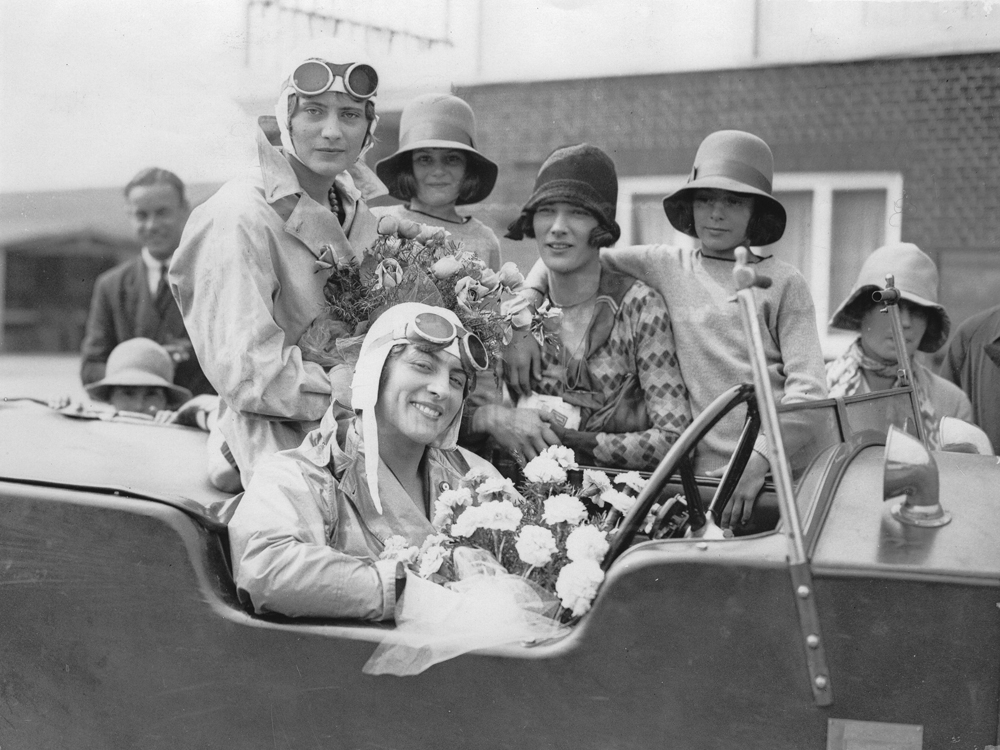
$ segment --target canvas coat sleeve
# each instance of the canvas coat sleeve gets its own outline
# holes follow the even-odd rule
[[[323,278],[315,277],[315,260],[306,247],[297,247],[292,237],[286,236],[281,218],[252,188],[234,187],[192,213],[170,271],[175,293],[200,362],[229,409],[266,418],[307,421],[320,419],[328,406],[330,389],[327,376],[321,365],[303,360],[296,341],[319,311]],[[295,285],[315,287],[303,295]]]
[[[336,549],[328,544],[340,520],[336,481],[328,470],[279,454],[261,462],[229,525],[235,582],[242,596],[250,598],[256,612],[275,612],[293,616],[318,616],[372,620],[391,619],[394,615],[396,561],[367,560]]]
[[[389,537],[402,536],[411,545],[419,545],[436,530],[385,465],[379,464],[379,487],[383,508],[379,513],[367,489],[362,440],[350,411],[334,404],[317,430],[311,431],[299,447],[262,459],[228,526],[235,579],[240,597],[251,602],[256,612],[274,612],[292,616],[314,616],[386,621],[395,617],[397,562],[379,559]],[[455,486],[470,468],[480,468],[490,476],[500,476],[491,465],[464,450],[428,450],[426,483],[432,514],[440,491]]]

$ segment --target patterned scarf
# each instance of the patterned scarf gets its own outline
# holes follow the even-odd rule
[[[859,336],[841,356],[827,366],[827,382],[829,397],[833,398],[854,395],[860,391],[864,372],[870,372],[877,376],[894,378],[893,388],[901,386],[898,377],[898,363],[888,362],[869,356],[863,351]],[[921,364],[911,360],[911,366],[913,385],[919,407],[919,414],[930,449],[939,449],[938,420],[931,398],[930,372]]]

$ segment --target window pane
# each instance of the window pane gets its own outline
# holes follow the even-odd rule
[[[662,205],[663,195],[633,195],[633,244],[665,244],[683,246],[693,246],[694,239],[674,229],[667,217]]]
[[[831,311],[840,305],[848,296],[862,264],[867,257],[885,242],[885,213],[887,198],[887,190],[854,190],[850,191],[834,191],[833,195],[830,273],[830,297]]]
[[[813,195],[812,191],[775,192],[774,197],[785,207],[787,218],[786,227],[782,238],[777,242],[765,247],[764,252],[793,265],[798,268],[806,279],[810,280],[812,253],[811,249],[812,237],[812,225]]]

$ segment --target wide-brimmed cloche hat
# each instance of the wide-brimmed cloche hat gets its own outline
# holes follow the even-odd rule
[[[862,316],[871,306],[881,304],[872,300],[871,293],[885,288],[887,274],[893,274],[895,287],[899,290],[901,298],[926,309],[928,313],[928,324],[917,350],[934,353],[946,343],[950,330],[950,319],[943,306],[938,303],[939,275],[934,261],[913,243],[893,243],[877,249],[866,259],[847,299],[840,305],[831,318],[830,325],[836,328],[855,331],[860,330]]]
[[[107,360],[104,378],[85,387],[92,399],[105,402],[109,401],[111,389],[116,386],[138,386],[161,387],[165,390],[169,407],[175,408],[192,398],[192,393],[187,389],[173,384],[174,363],[166,349],[153,340],[139,337],[127,340],[117,345],[111,352]]]
[[[532,194],[524,205],[518,218],[509,225],[506,237],[516,240],[534,236],[532,225],[534,213],[542,204],[564,202],[579,206],[591,213],[608,235],[608,246],[617,241],[621,233],[616,217],[618,182],[615,165],[611,157],[599,148],[587,143],[558,147],[545,159],[537,175]]]
[[[695,191],[700,188],[714,188],[757,197],[755,210],[749,226],[748,243],[757,247],[774,243],[783,235],[787,219],[785,209],[772,195],[773,171],[773,157],[770,147],[760,138],[747,132],[736,130],[723,130],[711,134],[703,140],[696,154],[693,166],[686,185],[663,199],[664,212],[676,230],[697,238],[694,223],[692,202]]]
[[[474,194],[457,199],[456,205],[471,204],[481,202],[491,193],[497,178],[498,166],[476,149],[476,122],[472,108],[463,100],[450,94],[432,93],[416,97],[405,105],[401,113],[399,148],[394,154],[379,161],[376,166],[376,175],[390,188],[390,195],[405,201],[405,196],[396,194],[397,177],[412,160],[412,151],[427,148],[456,149],[464,152],[467,158],[466,169],[479,177],[479,186]]]

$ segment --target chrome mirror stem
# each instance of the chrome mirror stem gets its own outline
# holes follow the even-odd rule
[[[894,274],[886,274],[886,286],[883,290],[872,292],[872,299],[885,305],[880,312],[889,314],[893,339],[897,357],[897,376],[901,385],[911,387],[911,402],[914,412],[914,427],[918,438],[923,444],[927,444],[926,437],[920,415],[920,409],[916,394],[913,388],[912,369],[903,331],[898,305],[901,298],[900,292],[894,285]]]
[[[753,287],[770,287],[771,279],[757,275],[752,266],[748,265],[748,249],[741,247],[736,249],[736,263],[733,273],[737,289],[736,295],[747,340],[763,431],[767,438],[772,475],[778,498],[784,532],[789,548],[790,573],[799,619],[814,700],[817,705],[824,706],[833,704],[832,686],[820,631],[815,592],[804,544],[802,525],[794,499],[794,492],[775,402],[770,386],[763,340],[758,319]]]

